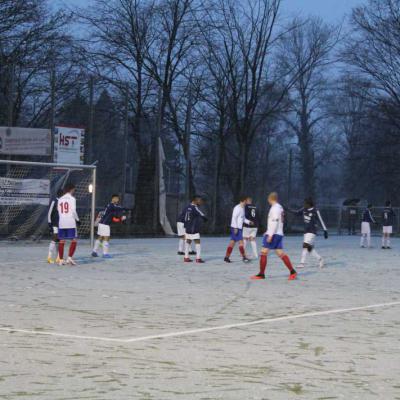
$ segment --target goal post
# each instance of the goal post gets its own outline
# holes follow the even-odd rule
[[[73,183],[76,187],[77,210],[82,224],[78,229],[80,236],[89,237],[92,245],[94,244],[94,228],[96,213],[96,165],[76,165],[12,160],[0,160],[0,238],[16,240],[31,239],[36,241],[46,237],[48,231],[47,214],[50,199],[67,183]]]

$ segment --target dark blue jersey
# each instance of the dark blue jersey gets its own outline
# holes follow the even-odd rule
[[[185,218],[187,207],[185,207],[179,215],[177,221],[178,222],[184,223],[185,222]]]
[[[186,208],[185,213],[184,224],[185,230],[187,234],[195,234],[200,233],[203,221],[207,220],[203,212],[199,209],[197,205],[191,204]]]
[[[257,209],[255,205],[250,204],[245,206],[245,217],[243,225],[245,227],[253,228],[259,226],[259,217]]]
[[[110,225],[113,221],[113,218],[118,218],[118,219],[122,217],[124,210],[124,208],[118,205],[119,204],[109,203],[106,207],[104,211],[102,213],[99,223],[106,225]]]
[[[375,221],[373,217],[370,209],[368,208],[366,208],[363,213],[362,218],[362,222],[373,223],[375,223]]]
[[[58,227],[59,222],[58,203],[58,197],[54,197],[50,203],[50,204],[48,212],[48,224],[54,227]]]
[[[324,222],[318,209],[314,207],[310,207],[312,208],[304,208],[299,210],[295,212],[295,214],[304,216],[303,217],[304,229],[304,233],[308,233],[317,234],[318,230],[318,225],[321,225],[322,228],[325,232],[327,229]]]
[[[395,221],[395,216],[396,216],[392,208],[390,207],[385,207],[382,214],[382,225],[385,226],[393,226]]]

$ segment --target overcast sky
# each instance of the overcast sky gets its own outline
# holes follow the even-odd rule
[[[367,0],[284,0],[282,10],[289,15],[296,15],[300,14],[304,16],[311,14],[319,16],[328,22],[339,22],[346,16],[348,16],[354,6],[367,2]],[[68,5],[79,5],[84,6],[90,4],[91,0],[55,0]]]

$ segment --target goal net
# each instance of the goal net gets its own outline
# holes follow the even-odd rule
[[[76,187],[77,211],[81,221],[79,232],[80,237],[89,237],[93,240],[95,205],[96,167],[83,165],[72,166],[29,162],[0,160],[0,239],[18,240],[27,239],[36,241],[48,236],[48,223],[47,216],[49,204],[52,198],[56,196],[57,191],[61,189],[68,183],[73,183]]]

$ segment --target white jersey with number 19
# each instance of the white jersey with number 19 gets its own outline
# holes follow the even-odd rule
[[[58,202],[59,224],[59,229],[76,229],[76,221],[79,221],[79,218],[77,214],[76,207],[76,200],[69,192],[63,196],[59,198]]]

